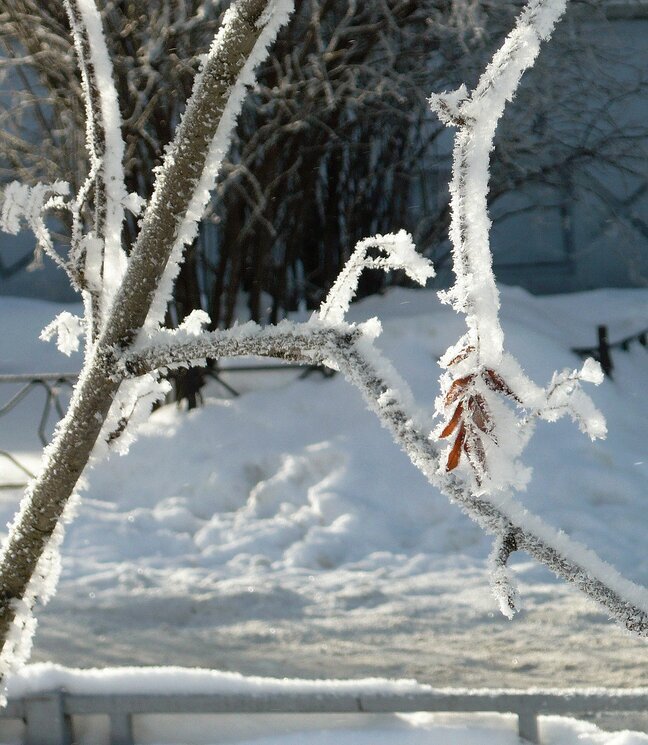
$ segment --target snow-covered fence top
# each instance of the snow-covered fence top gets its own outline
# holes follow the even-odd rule
[[[648,689],[529,689],[524,691],[501,689],[440,689],[411,680],[389,680],[374,678],[352,681],[284,679],[245,677],[239,674],[196,669],[172,668],[132,668],[73,670],[50,664],[30,666],[8,680],[9,702],[1,717],[22,719],[26,721],[25,745],[69,745],[73,740],[71,716],[104,714],[110,718],[110,745],[133,745],[132,717],[139,714],[336,713],[443,712],[488,712],[517,714],[520,737],[530,742],[539,742],[537,715],[646,711],[648,707]]]

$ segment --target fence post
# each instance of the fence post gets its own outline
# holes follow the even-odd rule
[[[133,745],[132,715],[122,712],[112,712],[110,715],[110,745]]]
[[[522,739],[530,743],[538,744],[540,743],[538,727],[537,712],[531,709],[522,708],[522,709],[518,711],[518,731],[520,739]]]
[[[598,339],[598,360],[604,372],[608,377],[612,377],[613,366],[608,339],[608,330],[606,325],[600,325],[597,327]]]
[[[27,698],[25,702],[26,728],[25,745],[72,745],[71,719],[64,712],[64,694],[60,691],[54,691]]]

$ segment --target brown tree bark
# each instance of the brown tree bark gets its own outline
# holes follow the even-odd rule
[[[132,251],[127,272],[104,329],[82,374],[69,409],[49,450],[44,470],[30,488],[10,535],[0,566],[0,645],[4,651],[10,628],[16,614],[16,603],[27,596],[32,577],[91,454],[120,383],[115,364],[119,352],[129,346],[146,320],[156,289],[166,266],[198,181],[202,173],[210,146],[219,125],[232,89],[263,28],[262,17],[269,0],[238,0],[237,10],[217,52],[209,58],[199,85],[193,94],[185,116],[176,133],[167,167],[158,177],[155,193],[145,214],[137,241]]]

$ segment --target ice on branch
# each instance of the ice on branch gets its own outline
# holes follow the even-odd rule
[[[464,83],[457,90],[438,94],[432,94],[428,100],[431,108],[436,112],[443,123],[449,126],[460,126],[466,123],[465,117],[461,110],[461,106],[466,100],[468,96],[468,92]]]
[[[189,336],[198,336],[202,332],[204,328],[208,326],[210,322],[209,314],[203,310],[194,310],[182,321],[178,330]]]
[[[87,146],[93,170],[100,176],[101,186],[95,195],[97,211],[103,214],[103,224],[100,233],[103,240],[102,255],[103,259],[101,293],[102,312],[105,317],[126,271],[127,258],[122,246],[122,229],[124,217],[124,202],[129,198],[124,181],[123,162],[125,147],[121,131],[122,124],[117,91],[115,86],[112,63],[109,54],[100,14],[94,0],[66,0],[65,4],[81,71],[81,77],[86,109],[86,128]]]
[[[548,38],[565,8],[565,0],[531,0],[519,16],[515,27],[495,54],[472,92],[461,86],[456,92],[431,95],[430,104],[445,124],[458,127],[453,152],[450,234],[456,283],[449,291],[440,294],[441,299],[466,316],[467,334],[442,357],[441,393],[436,408],[442,422],[434,434],[449,443],[440,466],[440,471],[463,473],[471,489],[483,494],[512,487],[522,489],[531,474],[518,460],[531,434],[530,421],[539,418],[553,420],[568,413],[591,438],[605,436],[604,419],[580,387],[582,381],[601,382],[592,362],[588,362],[580,373],[569,371],[555,375],[547,389],[538,388],[525,374],[516,360],[504,351],[504,337],[499,318],[500,299],[493,272],[490,245],[490,220],[487,207],[490,159],[496,128],[508,101],[513,100],[523,74],[535,61],[542,41]]]
[[[103,425],[101,433],[93,451],[93,461],[101,460],[108,452],[116,452],[121,455],[127,454],[131,444],[135,441],[139,429],[147,420],[154,405],[164,400],[172,387],[169,381],[165,379],[160,380],[158,373],[150,373],[135,379],[123,381]]]
[[[245,97],[248,91],[256,82],[255,68],[266,58],[268,48],[274,41],[280,28],[287,22],[294,8],[294,0],[273,0],[258,19],[257,27],[262,29],[230,93],[215,134],[209,147],[202,172],[197,182],[186,214],[179,228],[172,252],[155,294],[146,324],[149,329],[154,329],[163,321],[182,259],[184,248],[194,240],[224,159],[229,149],[233,132]],[[213,42],[194,83],[193,93],[183,117],[187,118],[194,104],[195,93],[200,89],[204,75],[208,73],[230,34],[240,10],[236,4],[232,4],[225,13],[221,27]],[[151,199],[149,210],[155,210],[159,186],[164,183],[168,169],[177,155],[171,146],[167,151],[157,179],[158,186]]]
[[[517,542],[514,532],[509,531],[497,535],[489,558],[490,582],[492,591],[499,605],[500,610],[505,617],[512,619],[519,610],[519,595],[512,572],[508,566],[508,561],[512,553],[517,550]]]
[[[89,289],[97,291],[101,290],[102,278],[102,270],[104,247],[104,242],[91,231],[86,235],[82,237],[79,243],[80,254],[83,258],[84,273],[85,283]]]
[[[411,235],[402,230],[395,234],[378,235],[361,240],[357,243],[353,253],[340,273],[319,311],[319,319],[334,324],[343,322],[352,300],[356,293],[359,279],[363,269],[403,270],[410,279],[424,286],[429,278],[434,277],[435,273],[431,262],[417,253]],[[376,249],[380,254],[375,257],[369,255],[370,249]]]
[[[539,50],[541,40],[546,39],[564,10],[565,0],[533,0],[522,12],[516,25],[483,73],[474,91],[469,94],[463,87],[453,94],[433,95],[429,101],[445,122],[458,127],[453,154],[453,169],[451,185],[451,217],[450,236],[453,247],[453,264],[456,277],[455,285],[440,297],[465,315],[470,337],[469,344],[475,347],[479,362],[494,368],[499,363],[503,349],[503,335],[499,321],[499,297],[492,270],[492,259],[489,242],[490,222],[487,207],[487,197],[489,185],[489,163],[496,127],[506,105],[514,96],[524,71],[533,65]]]
[[[49,341],[56,336],[57,347],[64,355],[70,356],[74,352],[78,351],[80,343],[80,338],[85,329],[85,323],[83,319],[68,312],[64,311],[57,316],[50,324],[43,329],[40,335],[40,339],[44,341]]]
[[[14,235],[21,231],[23,219],[35,235],[37,241],[32,268],[42,266],[42,254],[47,254],[59,264],[63,263],[61,258],[55,253],[52,240],[44,220],[44,213],[50,208],[65,208],[66,204],[61,198],[69,194],[69,183],[62,181],[57,181],[52,184],[45,184],[39,183],[32,187],[13,181],[5,188],[2,209],[0,216],[0,228],[5,232]]]
[[[135,192],[130,192],[122,201],[122,206],[136,216],[140,215],[146,203],[146,200]]]
[[[598,411],[590,397],[585,394],[581,387],[581,382],[588,382],[597,385],[603,382],[604,376],[600,364],[592,358],[588,358],[580,371],[567,369],[559,373],[555,372],[550,383],[546,390],[545,400],[538,416],[548,421],[554,421],[566,414],[570,416],[584,434],[588,435],[593,440],[605,438],[607,429],[604,416]]]

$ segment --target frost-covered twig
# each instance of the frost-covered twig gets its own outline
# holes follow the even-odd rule
[[[44,219],[46,212],[50,209],[66,209],[66,203],[61,199],[69,194],[69,184],[60,180],[52,184],[39,183],[32,187],[13,181],[4,190],[2,209],[0,216],[0,228],[5,232],[16,235],[20,230],[23,218],[36,238],[37,241],[31,268],[41,266],[43,254],[48,256],[67,273],[73,283],[74,277],[65,261],[56,251],[51,236]]]
[[[128,378],[142,375],[164,368],[182,367],[201,363],[208,359],[247,356],[269,357],[300,362],[320,362],[327,358],[327,353],[342,342],[350,343],[364,334],[360,328],[348,326],[340,328],[312,322],[299,324],[284,321],[276,326],[261,327],[252,322],[236,328],[203,333],[193,339],[186,339],[172,331],[161,330],[151,342],[123,355],[118,363],[117,374]]]
[[[516,532],[509,529],[496,535],[489,559],[491,588],[495,597],[498,601],[501,613],[511,620],[518,609],[518,591],[512,574],[507,564],[510,557],[518,548]]]
[[[358,241],[353,253],[341,271],[319,312],[319,319],[333,323],[342,322],[356,292],[359,278],[364,269],[402,270],[413,280],[424,286],[428,278],[434,277],[435,273],[431,263],[417,253],[411,236],[402,229],[396,234],[378,235]],[[371,248],[379,250],[381,254],[374,258],[368,255]]]
[[[464,85],[453,94],[432,95],[430,102],[447,124],[460,127],[455,139],[451,188],[452,203],[451,235],[456,283],[445,297],[457,310],[465,313],[468,327],[468,342],[476,347],[480,364],[495,367],[499,365],[503,350],[503,336],[498,316],[499,298],[492,269],[492,259],[489,243],[490,222],[487,209],[487,198],[489,179],[489,161],[497,124],[504,111],[505,105],[515,94],[524,71],[533,65],[543,40],[548,38],[566,6],[566,0],[531,0],[520,14],[516,25],[483,73],[474,91],[469,95]]]
[[[102,316],[94,319],[97,331],[101,321],[105,321],[112,301],[118,289],[126,269],[126,255],[122,245],[122,229],[124,217],[124,206],[127,196],[123,169],[124,143],[121,133],[121,117],[111,63],[99,13],[94,0],[63,0],[70,23],[82,81],[86,110],[86,140],[92,173],[95,177],[94,206],[95,210],[94,241],[85,244],[85,269],[90,291],[100,290],[100,307],[94,310]]]
[[[234,85],[230,86],[224,107],[219,113],[218,126],[209,132],[207,153],[199,171],[200,178],[192,187],[191,199],[182,211],[182,219],[176,227],[175,240],[163,273],[157,284],[147,321],[147,327],[154,329],[164,320],[168,301],[171,299],[174,281],[178,273],[184,249],[197,236],[198,228],[228,149],[242,103],[248,89],[255,82],[255,69],[265,57],[280,28],[285,24],[293,9],[294,0],[270,0],[261,16],[246,30],[249,19],[243,19],[240,10],[246,3],[231,6],[225,15],[221,29],[214,40],[194,84],[194,92],[188,104],[183,121],[192,116],[192,109],[198,99],[196,94],[208,79],[214,75],[223,54],[227,52],[228,39],[241,34],[258,32],[258,37],[237,77]],[[184,157],[183,142],[177,137],[172,146],[168,149],[157,179],[156,186],[147,214],[155,214],[161,199],[165,199],[165,186],[171,185],[176,161]]]
[[[499,297],[492,268],[492,259],[489,242],[490,224],[487,208],[489,181],[489,162],[497,124],[508,101],[512,100],[525,70],[533,65],[543,40],[547,40],[565,8],[566,0],[530,0],[518,18],[516,25],[483,73],[474,91],[469,93],[465,86],[452,93],[433,95],[429,101],[444,123],[458,128],[454,143],[451,195],[452,216],[450,229],[456,282],[450,290],[441,294],[443,300],[465,315],[468,331],[442,358],[441,396],[437,399],[437,411],[443,421],[436,433],[440,439],[450,438],[443,468],[449,472],[459,467],[471,488],[490,493],[507,487],[522,488],[528,479],[528,472],[518,461],[531,432],[527,425],[535,416],[553,420],[569,413],[592,438],[605,436],[604,419],[580,388],[580,381],[600,382],[591,360],[580,374],[554,377],[547,390],[540,389],[524,373],[515,359],[504,351],[504,336],[499,320]],[[518,419],[515,408],[531,413],[522,423]]]

